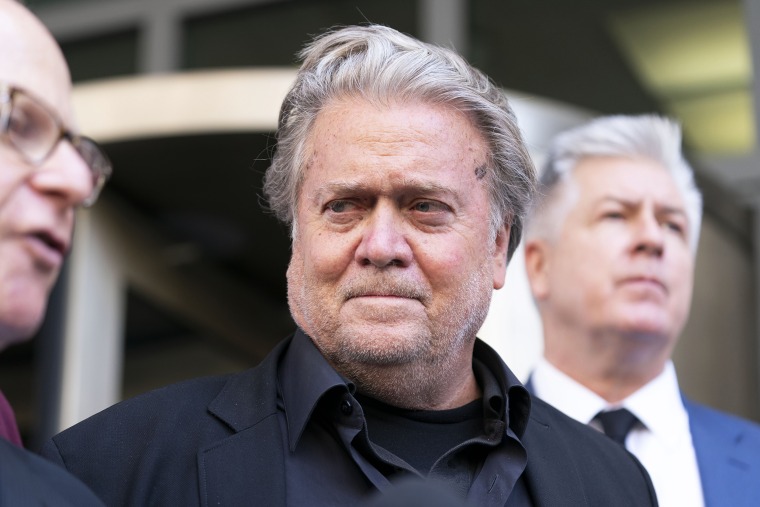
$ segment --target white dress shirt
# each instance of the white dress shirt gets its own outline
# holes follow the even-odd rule
[[[690,431],[688,416],[683,404],[673,363],[669,361],[661,374],[620,403],[613,406],[587,388],[563,373],[542,357],[531,375],[532,386],[536,395],[574,419],[592,426],[601,431],[601,425],[592,420],[599,411],[625,407],[643,423],[634,427],[626,438],[626,448],[639,459],[650,475],[661,507],[704,507],[702,489],[697,462]]]

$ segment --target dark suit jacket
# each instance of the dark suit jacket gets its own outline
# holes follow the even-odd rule
[[[689,415],[690,429],[699,467],[706,507],[717,507],[727,505],[734,507],[754,507],[760,504],[760,425],[702,406],[685,399],[684,404]]]
[[[278,422],[276,382],[277,361],[287,346],[287,341],[279,345],[258,367],[236,375],[192,380],[154,391],[116,405],[59,434],[44,446],[43,455],[65,467],[89,485],[108,505],[227,506],[257,505],[266,506],[286,505],[283,457],[288,450]],[[649,477],[639,463],[621,448],[596,432],[568,418],[536,399],[523,441],[528,453],[526,482],[537,506],[559,506],[638,507],[657,504]]]
[[[20,506],[29,507],[40,506],[83,507],[96,507],[104,505],[79,480],[45,460],[0,438],[0,507],[15,507]]]

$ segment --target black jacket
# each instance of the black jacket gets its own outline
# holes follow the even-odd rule
[[[41,506],[80,507],[99,507],[103,505],[94,494],[87,489],[81,482],[56,466],[34,454],[18,447],[0,438],[0,507],[13,507],[17,506],[32,507]]]
[[[284,457],[285,448],[277,416],[276,372],[278,360],[289,343],[286,339],[257,367],[235,375],[191,380],[163,388],[120,403],[57,435],[44,446],[43,455],[65,467],[88,485],[109,505],[139,506],[158,505],[206,506],[285,505]],[[649,477],[639,463],[622,448],[597,432],[576,422],[539,400],[534,398],[529,422],[522,441],[529,455],[525,479],[536,506],[640,507],[658,504]]]

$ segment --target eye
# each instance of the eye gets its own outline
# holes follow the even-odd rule
[[[618,211],[608,211],[603,213],[602,218],[606,219],[617,220],[623,219],[626,217],[625,216],[622,212]]]
[[[438,227],[445,226],[451,223],[454,218],[454,214],[451,207],[441,201],[433,200],[419,200],[413,202],[409,208],[410,218],[415,222],[421,226],[434,227]]]
[[[680,235],[684,235],[685,233],[685,228],[683,224],[676,222],[672,221],[668,221],[665,225],[670,230]]]
[[[362,213],[362,208],[361,204],[350,199],[337,199],[326,203],[323,209],[323,214],[327,221],[336,224],[348,224],[361,217]]]
[[[26,111],[16,106],[12,111],[8,124],[9,133],[14,139],[23,140],[33,139],[38,134],[37,122],[35,122],[33,116]]]
[[[348,210],[350,206],[350,202],[343,200],[335,200],[327,204],[327,209],[334,213],[342,213]]]
[[[424,201],[418,201],[413,204],[411,208],[414,211],[424,213],[432,213],[445,212],[451,210],[448,206],[440,202],[436,201]]]

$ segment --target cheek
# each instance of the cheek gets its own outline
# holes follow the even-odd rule
[[[475,242],[468,242],[464,243],[453,242],[450,237],[448,241],[426,241],[412,245],[415,261],[430,284],[440,287],[451,286],[460,286],[463,280],[471,276],[472,272],[480,270],[484,263],[491,261],[481,243],[481,248],[476,248]]]
[[[675,303],[687,311],[690,306],[693,288],[694,265],[690,256],[674,260],[670,271],[676,274],[670,282],[676,296]]]
[[[9,203],[14,193],[14,190],[20,185],[20,178],[13,177],[14,167],[3,167],[2,161],[0,163],[0,217],[7,215]]]
[[[599,306],[599,300],[605,300],[611,296],[612,284],[615,275],[612,261],[601,251],[594,251],[593,246],[572,244],[573,248],[565,248],[554,251],[549,262],[549,287],[560,287],[580,304]]]
[[[41,272],[36,266],[25,250],[15,243],[6,239],[0,233],[0,259],[4,259],[0,266],[0,306],[3,311],[10,311],[11,317],[17,317],[21,320],[26,319],[35,322],[42,317],[49,293],[58,274],[58,270]]]
[[[348,268],[354,257],[354,250],[353,243],[346,238],[332,235],[325,233],[316,232],[307,236],[302,259],[306,276],[311,276],[326,280],[338,279]]]

